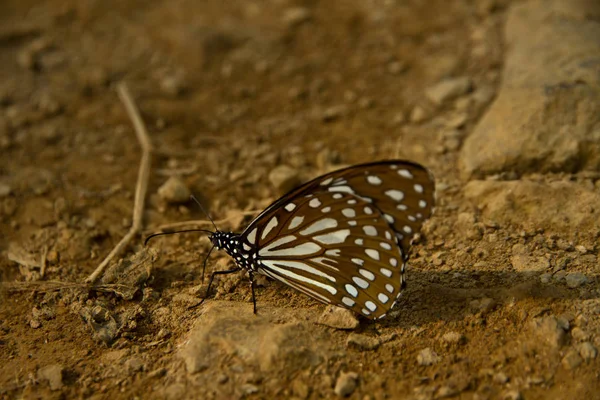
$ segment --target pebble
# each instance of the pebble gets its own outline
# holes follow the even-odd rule
[[[427,111],[422,107],[417,105],[412,110],[410,116],[410,121],[414,123],[419,123],[425,121],[428,117],[429,116]]]
[[[39,369],[37,374],[39,380],[48,380],[51,390],[60,390],[63,386],[63,367],[58,364],[54,364]]]
[[[505,392],[502,397],[503,400],[522,400],[523,398],[522,394],[517,390],[512,390]]]
[[[543,271],[547,270],[550,266],[549,260],[544,257],[540,257],[532,256],[521,254],[516,254],[511,257],[511,261],[512,265],[515,270],[520,272],[533,271]]]
[[[161,78],[159,82],[159,86],[163,93],[167,95],[172,97],[176,97],[180,95],[186,91],[187,87],[183,74],[179,73],[174,73],[170,74],[167,74]]]
[[[564,368],[569,369],[567,370],[572,370],[578,367],[583,361],[582,357],[581,357],[577,351],[573,349],[569,349],[563,358],[561,362]]]
[[[465,336],[460,333],[453,331],[449,331],[451,332],[447,332],[442,336],[441,340],[445,342],[451,344],[463,344],[467,341],[466,340]]]
[[[417,356],[417,363],[422,366],[427,366],[432,365],[438,362],[439,358],[439,356],[430,348],[426,348],[422,350],[421,350]]]
[[[498,384],[505,384],[509,380],[508,376],[505,373],[501,372],[497,372],[499,373],[494,374],[493,379],[494,382]]]
[[[304,7],[292,7],[285,10],[283,14],[282,21],[289,27],[295,27],[305,22],[309,21],[312,17],[310,10]]]
[[[321,118],[323,122],[331,122],[336,120],[342,117],[347,114],[348,110],[347,106],[342,104],[343,105],[332,106],[325,109],[322,114]]]
[[[534,333],[539,339],[552,347],[557,348],[565,344],[566,340],[566,335],[565,330],[559,321],[553,316],[547,316],[545,317],[537,318],[531,321],[531,327]]]
[[[334,390],[335,394],[341,397],[348,397],[353,393],[357,386],[358,374],[354,372],[342,372],[338,378],[336,382]]]
[[[552,274],[550,273],[545,273],[539,276],[541,277],[539,278],[541,283],[546,284],[550,282],[552,278]]]
[[[0,198],[8,196],[12,191],[12,189],[9,185],[2,183],[0,183]]]
[[[583,359],[584,361],[588,362],[591,360],[596,358],[598,353],[596,348],[595,348],[591,342],[585,342],[577,345],[576,347],[580,355]]]
[[[582,342],[588,340],[590,336],[589,334],[579,327],[574,327],[571,331],[571,337],[577,341]]]
[[[285,193],[289,191],[300,184],[300,179],[299,175],[297,171],[291,167],[286,165],[279,165],[270,171],[268,178],[272,185],[276,188],[279,193]]]
[[[577,288],[588,282],[588,280],[587,276],[582,273],[578,272],[574,272],[572,273],[568,273],[565,278],[567,286],[571,288]]]
[[[158,195],[164,200],[169,203],[181,203],[189,201],[191,193],[189,189],[183,181],[179,177],[171,176],[158,190]]]
[[[132,373],[141,371],[144,369],[145,365],[142,359],[138,357],[131,357],[131,358],[125,361],[124,365],[128,372]]]
[[[439,105],[450,99],[458,97],[467,93],[472,89],[472,80],[468,77],[460,77],[454,78],[446,79],[430,87],[425,90],[425,95],[433,104]]]
[[[380,345],[380,341],[376,338],[362,334],[353,333],[348,336],[346,343],[347,347],[351,348],[355,348],[361,350],[373,350],[377,349]]]
[[[351,311],[347,309],[329,305],[324,311],[319,318],[317,322],[320,324],[328,326],[336,329],[351,330],[355,329],[359,324],[356,314]]]

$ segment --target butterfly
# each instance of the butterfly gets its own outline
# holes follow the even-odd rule
[[[242,233],[207,231],[214,248],[223,250],[233,258],[236,265],[232,269],[213,272],[208,284],[206,297],[216,276],[245,270],[249,274],[254,310],[256,314],[255,285],[255,274],[261,274],[281,282],[323,303],[344,307],[371,319],[382,319],[395,304],[405,284],[404,274],[413,236],[419,232],[423,223],[431,216],[434,204],[434,179],[428,170],[416,163],[400,160],[389,160],[351,166],[322,175],[288,192],[261,212]]]

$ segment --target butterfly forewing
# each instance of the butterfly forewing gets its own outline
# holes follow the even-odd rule
[[[282,207],[286,206],[292,199],[302,197],[316,192],[325,191],[333,193],[346,193],[358,196],[369,202],[380,211],[394,230],[398,237],[401,245],[405,251],[409,249],[411,239],[420,229],[424,221],[430,217],[434,203],[434,184],[433,179],[429,172],[420,165],[405,161],[394,160],[373,163],[356,165],[320,176],[288,193],[265,209],[248,228],[245,233],[250,231],[253,226],[260,221],[268,219],[270,214]]]
[[[261,227],[256,227],[255,243],[248,243],[258,247],[258,258],[259,272],[278,280],[322,302],[346,307],[371,318],[378,318],[384,315],[394,302],[401,289],[404,255],[390,226],[380,212],[368,202],[354,195],[346,193],[319,192],[293,200],[288,207],[284,207],[273,213],[270,220]]]

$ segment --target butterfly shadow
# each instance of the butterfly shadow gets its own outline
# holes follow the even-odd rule
[[[587,282],[576,288],[568,287],[564,280],[551,279],[547,282],[541,281],[539,272],[518,272],[512,271],[502,272],[461,270],[448,273],[413,269],[407,275],[407,286],[392,312],[398,317],[387,320],[387,324],[408,328],[434,322],[449,322],[462,320],[469,315],[480,314],[482,316],[505,305],[523,302],[529,302],[525,310],[536,309],[541,312],[549,307],[551,301],[600,299],[600,275],[586,275]]]

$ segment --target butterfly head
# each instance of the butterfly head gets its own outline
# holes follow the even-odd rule
[[[237,247],[239,240],[239,235],[229,232],[215,231],[217,232],[212,233],[209,238],[213,245],[218,249],[223,249],[228,252],[233,251],[233,249]]]

